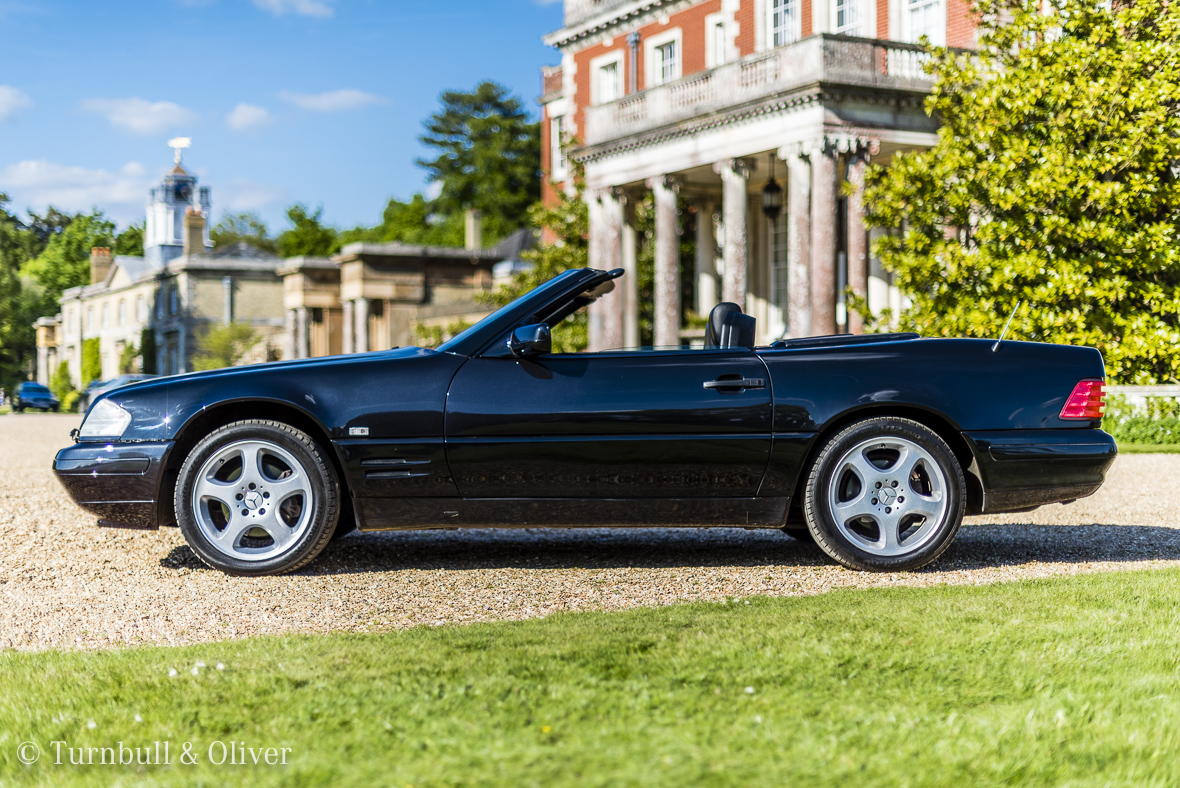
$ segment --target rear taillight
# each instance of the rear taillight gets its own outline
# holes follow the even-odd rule
[[[1098,420],[1103,417],[1106,406],[1105,398],[1106,388],[1104,381],[1100,380],[1081,380],[1074,388],[1064,405],[1060,413],[1060,419]]]

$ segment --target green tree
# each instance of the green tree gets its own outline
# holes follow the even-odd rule
[[[867,198],[870,224],[894,230],[875,249],[913,304],[898,317],[902,327],[935,336],[996,336],[1018,300],[1025,300],[1008,333],[1013,338],[1096,346],[1104,352],[1109,378],[1129,384],[1175,379],[1180,369],[1180,91],[1180,5],[1162,0],[1148,0],[1109,7],[1081,0],[979,0],[981,51],[976,55],[934,49],[931,69],[936,81],[926,109],[943,122],[933,149],[896,154],[887,169],[871,168]]]
[[[238,213],[225,213],[220,221],[210,229],[210,235],[216,249],[222,249],[243,241],[263,251],[278,253],[278,246],[275,239],[271,238],[266,223],[254,212],[240,212]]]
[[[196,350],[192,360],[193,370],[208,370],[234,366],[238,364],[246,353],[258,340],[257,332],[246,322],[234,322],[208,328],[199,338]]]
[[[495,307],[506,305],[566,270],[588,267],[588,210],[583,198],[581,176],[577,172],[575,180],[577,187],[575,194],[569,195],[562,192],[558,202],[551,207],[538,203],[529,211],[530,222],[535,226],[547,228],[553,234],[553,240],[543,240],[534,249],[524,253],[524,258],[533,264],[532,269],[515,274],[511,281],[489,293],[478,295],[477,300]],[[586,349],[588,341],[588,325],[585,310],[581,310],[558,325],[553,333],[553,347],[556,352],[579,352]]]
[[[113,250],[116,255],[139,256],[144,256],[144,224],[132,224],[115,238]]]
[[[395,242],[417,245],[460,247],[464,244],[465,224],[462,214],[441,215],[434,212],[431,205],[422,194],[417,193],[407,202],[391,198],[384,211],[381,224],[370,228],[358,227],[340,232],[339,246],[354,242],[372,242],[376,243]]]
[[[31,325],[21,325],[25,321],[24,296],[19,267],[24,258],[24,242],[19,221],[5,209],[8,197],[0,193],[0,388],[11,392],[24,376],[29,350],[33,343]]]
[[[62,358],[50,380],[49,387],[61,404],[62,412],[71,412],[78,399],[78,393],[74,386],[70,377],[68,362]]]
[[[119,361],[119,374],[128,374],[136,372],[136,362],[140,354],[139,349],[134,345],[126,345],[121,353]]]
[[[288,208],[287,217],[293,226],[278,237],[277,245],[280,256],[285,258],[303,255],[308,256],[327,256],[338,250],[336,229],[322,223],[323,206],[318,207],[314,213],[309,213],[308,207],[299,203]]]
[[[83,340],[81,355],[81,386],[84,390],[91,382],[102,379],[102,364],[100,339],[96,337]]]
[[[539,124],[531,120],[523,102],[501,85],[486,80],[470,92],[446,91],[440,97],[442,108],[424,122],[425,133],[418,139],[438,154],[434,159],[419,159],[415,162],[428,171],[430,179],[442,187],[433,207],[437,213],[447,216],[461,214],[468,209],[477,209],[483,215],[483,237],[493,242],[528,224],[530,207],[539,199],[541,178]]]
[[[90,257],[92,248],[96,246],[111,247],[115,232],[115,225],[104,217],[100,210],[89,214],[78,215],[59,233],[51,235],[44,249],[40,254],[23,265],[21,272],[37,280],[44,288],[45,310],[56,312],[57,302],[64,290],[90,282]]]

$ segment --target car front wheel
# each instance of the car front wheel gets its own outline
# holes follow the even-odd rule
[[[279,574],[296,570],[315,559],[332,537],[340,514],[340,487],[333,468],[324,451],[305,433],[275,421],[248,420],[221,427],[198,443],[186,458],[176,483],[175,504],[179,525],[190,547],[206,564],[230,574],[251,576]]]
[[[838,562],[850,568],[871,571],[901,571],[917,569],[932,562],[948,548],[961,526],[965,504],[965,481],[961,466],[945,441],[925,425],[903,418],[881,417],[855,423],[834,436],[822,449],[808,478],[804,493],[804,509],[810,530],[818,546]]]

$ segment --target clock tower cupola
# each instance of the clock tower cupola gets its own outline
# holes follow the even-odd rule
[[[182,164],[182,151],[191,144],[190,138],[175,138],[168,143],[175,150],[174,167],[149,194],[146,213],[145,238],[145,258],[149,262],[160,266],[184,254],[185,215],[190,212],[199,213],[208,219],[211,208],[210,191],[208,187],[198,187],[197,178],[185,170]],[[209,224],[206,220],[204,235],[205,252],[213,249],[209,234]]]

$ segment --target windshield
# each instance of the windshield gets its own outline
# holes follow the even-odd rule
[[[460,347],[465,340],[479,333],[486,327],[494,324],[501,318],[516,309],[524,299],[530,298],[544,291],[561,287],[569,279],[581,273],[578,269],[571,269],[560,274],[539,287],[523,295],[519,298],[502,307],[441,345],[437,349],[443,352],[448,352]]]
[[[47,388],[39,384],[25,384],[23,387],[24,392],[32,394],[48,394],[49,392]]]

